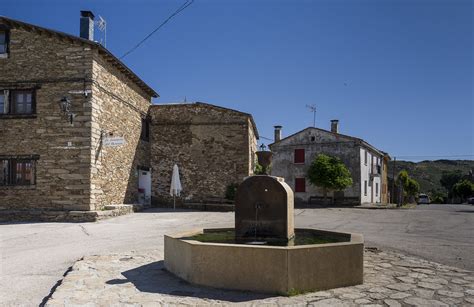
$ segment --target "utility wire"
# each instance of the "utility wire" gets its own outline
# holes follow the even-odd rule
[[[463,155],[422,155],[404,156],[395,156],[393,157],[402,158],[441,158],[460,157],[474,157],[474,154],[467,154]]]
[[[185,0],[187,1],[183,4],[172,14],[165,20],[156,28],[149,34],[132,48],[121,56],[120,59],[122,59],[131,53],[135,50],[149,38],[155,33],[162,27],[170,20],[192,4],[195,0]]]
[[[474,154],[462,154],[458,155],[409,155],[403,156],[393,155],[393,157],[400,158],[444,158],[463,157],[474,157]],[[270,141],[274,141],[273,139],[263,136],[258,136],[262,139]],[[326,143],[317,143],[320,144],[331,144],[335,142],[328,142]],[[309,145],[307,144],[297,144],[300,145]],[[346,143],[344,142],[337,142],[340,143]]]
[[[265,137],[260,135],[259,137],[266,140],[271,141],[273,141],[273,139]]]

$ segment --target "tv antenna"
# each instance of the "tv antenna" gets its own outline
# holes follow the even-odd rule
[[[307,107],[310,111],[311,112],[313,113],[313,127],[315,127],[315,123],[316,109],[316,105],[314,104],[310,105],[306,105],[306,109]]]
[[[100,31],[104,33],[104,35],[103,42],[104,40],[103,46],[106,47],[106,37],[107,25],[106,21],[103,17],[99,15],[99,18],[96,22],[97,27]]]

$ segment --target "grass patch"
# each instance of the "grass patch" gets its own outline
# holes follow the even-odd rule
[[[307,294],[305,293],[311,292],[311,291],[295,289],[296,288],[292,288],[286,293],[284,294],[289,297],[300,295]]]

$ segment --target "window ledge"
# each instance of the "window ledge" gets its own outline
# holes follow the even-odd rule
[[[305,165],[305,162],[295,162],[292,164],[299,165]]]
[[[0,190],[34,190],[36,189],[36,185],[0,185]]]
[[[0,114],[0,119],[32,119],[37,118],[37,114]]]

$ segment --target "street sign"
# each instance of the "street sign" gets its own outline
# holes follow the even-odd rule
[[[103,145],[107,147],[115,147],[120,146],[125,144],[125,139],[122,137],[106,137],[105,139],[104,137]]]

